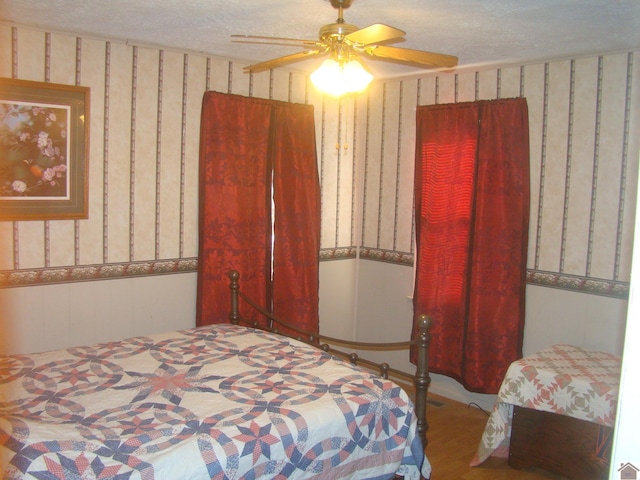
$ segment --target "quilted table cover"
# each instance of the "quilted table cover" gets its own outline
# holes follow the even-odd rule
[[[151,479],[253,479],[260,478],[375,479],[390,478],[396,473],[412,480],[431,473],[417,434],[417,422],[411,402],[400,387],[310,346],[285,337],[226,324],[39,354],[0,357],[0,465],[3,478],[67,479],[72,478]]]
[[[491,455],[504,458],[508,457],[513,405],[563,415],[612,427],[615,419],[621,363],[620,357],[604,352],[597,352],[566,344],[559,344],[512,363],[505,376],[492,412],[485,428],[480,444],[470,465],[476,466],[482,463]]]

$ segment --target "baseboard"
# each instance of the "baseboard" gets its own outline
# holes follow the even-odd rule
[[[481,394],[467,391],[456,381],[448,377],[436,374],[431,374],[432,380],[429,390],[430,393],[467,405],[471,403],[476,404],[486,411],[492,411],[497,395]]]

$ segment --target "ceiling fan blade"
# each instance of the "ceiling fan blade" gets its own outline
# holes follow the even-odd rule
[[[325,52],[318,50],[305,50],[297,53],[273,59],[252,65],[244,67],[244,71],[255,73],[268,70],[299,61],[304,60],[308,58]]]
[[[262,41],[258,40],[254,41],[248,40],[232,40],[232,43],[254,44],[265,45],[287,46],[290,47],[301,47],[310,49],[314,49],[323,48],[322,44],[318,42],[300,43],[299,44],[283,42],[273,41]]]
[[[454,56],[423,51],[394,47],[378,45],[374,45],[364,49],[365,53],[375,58],[381,59],[423,68],[432,68],[445,67],[450,68],[456,66],[458,62],[458,58]]]
[[[273,44],[290,45],[294,46],[298,45],[307,46],[320,44],[315,40],[297,39],[293,38],[264,36],[251,35],[233,34],[231,37],[239,40],[231,40],[235,43],[258,43]]]
[[[390,40],[402,37],[406,34],[406,32],[384,24],[374,24],[346,35],[344,38],[351,42],[362,45],[368,45],[376,43],[381,43]]]

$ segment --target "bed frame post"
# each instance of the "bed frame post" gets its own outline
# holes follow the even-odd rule
[[[231,323],[237,325],[240,318],[238,305],[239,279],[240,275],[237,270],[231,270],[227,273],[230,280],[231,302],[230,312],[228,317]]]
[[[424,314],[419,316],[417,324],[418,330],[417,344],[418,350],[417,368],[414,380],[416,391],[416,399],[415,404],[418,427],[417,425],[418,433],[422,441],[423,448],[426,448],[428,442],[426,434],[428,429],[427,415],[426,411],[427,403],[427,393],[431,380],[428,368],[428,356],[430,340],[431,340],[430,333],[432,322],[430,317]]]

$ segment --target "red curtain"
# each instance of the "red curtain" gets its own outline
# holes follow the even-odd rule
[[[319,331],[318,304],[320,233],[320,189],[317,169],[316,144],[313,108],[305,105],[277,104],[274,109],[276,120],[273,126],[273,139],[288,139],[288,141],[273,141],[273,176],[275,216],[274,229],[275,234],[273,284],[273,314],[286,321],[295,320],[298,327],[318,335]]]
[[[235,269],[240,271],[241,290],[274,314],[313,332],[318,332],[318,270],[320,210],[313,106],[303,105],[206,91],[203,100],[201,120],[200,163],[199,258],[197,298],[197,325],[227,322],[230,305],[228,270]],[[242,314],[250,318],[257,318],[245,309]],[[297,307],[282,306],[288,303]]]
[[[433,318],[430,371],[455,378],[471,391],[496,394],[509,364],[522,356],[529,212],[529,156],[528,111],[525,98],[418,107],[415,176],[416,220],[416,280],[414,296],[414,314],[428,313]]]

